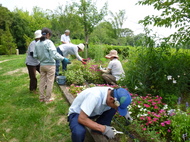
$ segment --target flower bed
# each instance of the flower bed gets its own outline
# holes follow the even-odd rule
[[[189,141],[190,139],[190,110],[188,106],[187,107],[186,111],[182,111],[178,108],[176,109],[172,109],[168,107],[168,105],[162,102],[162,97],[158,96],[153,96],[149,94],[146,96],[140,96],[136,94],[131,94],[132,98],[132,102],[128,109],[133,119],[133,120],[129,126],[125,125],[126,121],[123,118],[118,115],[120,114],[116,114],[115,117],[122,125],[125,129],[135,135],[137,139],[141,140],[142,138],[146,141],[176,141],[174,142]],[[101,86],[109,86],[115,88],[119,87],[117,85],[113,86],[108,85],[104,84],[90,84],[89,86],[83,85],[85,86],[77,86],[73,84],[72,84],[69,89],[70,93],[71,93],[75,96],[82,91],[88,87]],[[113,126],[119,129],[121,129],[119,127],[115,126]],[[126,138],[125,140],[122,141],[126,141]]]

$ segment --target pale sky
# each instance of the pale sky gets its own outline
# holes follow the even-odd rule
[[[139,24],[138,25],[138,21],[143,19],[145,16],[150,15],[157,15],[159,12],[155,10],[154,10],[152,6],[144,6],[134,5],[139,1],[137,0],[94,0],[92,1],[96,2],[98,8],[101,8],[106,1],[108,1],[108,10],[112,11],[114,13],[119,11],[125,9],[126,13],[127,19],[123,25],[123,28],[128,28],[134,31],[134,35],[135,34],[143,33],[143,26]],[[26,10],[30,12],[31,12],[33,7],[36,6],[37,6],[43,9],[44,10],[48,9],[55,10],[59,5],[63,5],[63,7],[66,3],[70,3],[74,1],[80,1],[78,0],[0,0],[0,4],[2,4],[2,6],[6,7],[11,11],[13,11],[16,7],[20,9]],[[154,27],[155,28],[152,28],[154,33],[156,33],[161,37],[165,37],[169,35],[175,31],[175,29],[162,28],[158,28]]]

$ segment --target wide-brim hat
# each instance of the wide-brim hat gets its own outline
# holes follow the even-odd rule
[[[106,58],[117,57],[118,59],[118,55],[116,50],[112,50],[109,52],[110,53],[105,56]]]
[[[83,52],[84,50],[84,44],[80,43],[78,46]]]
[[[41,30],[37,30],[36,32],[35,30],[34,37],[35,39],[40,38],[41,38],[42,34],[41,32],[43,32]]]

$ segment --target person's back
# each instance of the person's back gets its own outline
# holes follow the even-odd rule
[[[34,59],[32,55],[31,56],[31,51],[33,53],[36,42],[36,40],[33,40],[30,44],[27,51],[26,63],[27,65],[31,65],[35,66],[39,64],[40,63],[39,60],[38,61],[35,57]]]
[[[50,53],[51,51],[52,53],[54,49],[55,51],[57,50],[53,48],[54,46],[53,42],[51,40],[47,39],[43,41],[38,41],[36,44],[35,51],[36,49],[37,56],[42,66],[43,65],[55,65],[55,61],[52,57]]]
[[[59,47],[62,52],[64,57],[68,57],[68,55],[76,55],[77,52],[78,54],[78,49],[77,45],[71,44],[63,44],[59,46]]]
[[[122,66],[121,62],[116,58],[112,60],[111,60],[108,66],[109,69],[111,69],[111,74],[116,77],[116,81],[117,81],[122,77],[120,76],[124,76],[125,73]]]

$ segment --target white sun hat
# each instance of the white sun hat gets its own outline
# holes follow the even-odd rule
[[[41,31],[42,30],[38,30],[36,31],[35,31],[34,35],[35,39],[38,38],[40,38],[42,36]]]
[[[84,50],[84,44],[80,43],[78,46],[83,52]]]

